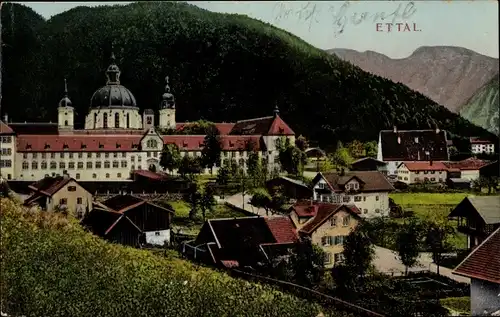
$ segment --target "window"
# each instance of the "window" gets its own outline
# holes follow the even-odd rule
[[[147,157],[151,157],[151,152],[147,152]]]
[[[75,178],[78,179],[80,179],[80,173],[76,173],[76,174]]]
[[[37,158],[37,153],[32,153],[32,158],[35,159]],[[11,153],[10,154],[11,150],[10,152],[11,149],[8,149],[9,151],[9,156]]]
[[[126,152],[122,152],[122,157],[125,158],[126,156]]]
[[[369,213],[368,212],[368,209],[364,209],[363,212],[365,214]]]
[[[337,221],[337,217],[333,216],[335,217],[333,217],[330,219],[331,225],[332,227],[336,226]]]
[[[324,189],[325,188],[325,184],[323,183],[319,183],[318,186],[320,189]]]
[[[104,164],[104,168],[110,168],[110,162],[109,161],[105,161]]]
[[[359,184],[358,183],[354,183],[353,186],[354,189],[357,190],[359,189]]]
[[[42,153],[41,156],[42,159],[46,159],[46,153]]]
[[[150,125],[152,124],[152,117],[148,116],[146,120],[147,120],[147,124]]]
[[[64,158],[64,154],[66,153],[62,152],[59,154],[60,158]]]
[[[346,203],[350,202],[351,198],[350,196],[345,195],[342,199],[344,203]]]
[[[417,182],[421,180],[417,177],[415,177],[414,180],[415,181]]]
[[[68,186],[67,189],[69,192],[73,192],[76,191],[76,186]]]
[[[354,201],[357,202],[361,202],[362,198],[361,196],[354,196]]]
[[[67,199],[66,198],[62,198],[61,200],[60,198],[59,204],[63,206],[66,205],[67,205]]]
[[[92,153],[90,152],[87,153],[87,158],[92,158]]]
[[[121,166],[122,168],[126,168],[127,166],[127,161],[123,160],[121,162]]]
[[[378,200],[379,202],[379,196],[378,195],[375,197],[377,202]]]
[[[108,178],[110,178],[110,174],[108,173],[106,173],[105,177]]]
[[[131,156],[131,162],[134,162],[135,161],[135,157],[133,156]]]
[[[350,216],[345,216],[343,219],[343,226],[348,226],[350,222],[351,221]]]
[[[366,196],[364,196],[363,199],[363,201],[366,201]]]
[[[75,167],[75,162],[69,162],[68,167],[70,169],[74,169]]]
[[[101,157],[101,153],[96,153],[96,158],[100,158]]]
[[[408,177],[404,177],[404,180],[408,180]]]
[[[65,169],[66,165],[65,162],[59,162],[59,168],[61,169]]]
[[[22,164],[22,169],[24,170],[28,170],[29,168],[29,163],[26,161],[25,160]]]
[[[118,153],[116,152],[114,152],[113,155],[114,158],[117,158],[118,157]]]
[[[82,162],[78,162],[77,165],[78,170],[79,169],[83,169],[84,167],[84,163]]]
[[[36,169],[34,170],[38,169],[38,163],[35,161],[33,161],[32,164],[32,169]]]
[[[428,171],[424,171],[424,174],[428,174]]]
[[[147,147],[150,148],[156,148],[158,147],[158,143],[157,140],[153,139],[149,139],[147,142]]]
[[[96,169],[100,169],[102,164],[101,162],[95,162],[95,167]]]
[[[106,152],[104,155],[105,158],[109,158],[109,152]]]
[[[72,159],[73,157],[73,153],[69,153],[69,158]]]
[[[158,152],[153,152],[153,157],[157,157],[158,156]]]
[[[117,178],[121,178],[122,177],[121,173],[117,173]]]
[[[108,128],[108,115],[109,114],[105,113],[103,115],[103,128]]]
[[[119,117],[119,113],[117,113],[119,112],[115,113],[115,128],[119,128],[120,126],[119,122],[120,118]]]
[[[41,164],[41,169],[47,169],[47,162],[46,161],[42,161]]]
[[[118,168],[119,166],[119,162],[117,161],[113,161],[113,168]]]
[[[92,169],[92,164],[93,166],[92,162],[87,162],[86,165],[87,170],[88,169]]]
[[[131,166],[131,170],[135,170],[135,165],[132,164]]]
[[[435,174],[435,171],[431,171],[430,174]]]
[[[434,181],[437,180],[433,177],[429,179],[432,181]]]
[[[419,171],[416,171],[415,174],[419,174]]]
[[[126,118],[126,127],[129,128],[130,126],[130,117],[129,113],[127,113]]]
[[[55,158],[55,153],[51,153],[50,158],[53,159]]]
[[[78,197],[77,200],[77,204],[81,205],[83,202],[83,201],[82,197]]]
[[[28,154],[26,153],[23,154],[23,159],[28,159]]]
[[[155,232],[155,236],[160,236],[160,232],[156,231],[158,232]]]
[[[138,156],[137,160],[139,161],[137,162],[141,162],[142,158],[141,156]]]
[[[327,264],[331,264],[332,262],[332,254],[328,252],[326,252],[325,255],[324,263]]]
[[[375,209],[375,213],[380,213],[380,209]]]
[[[93,173],[92,176],[93,179],[96,179],[97,178],[97,174]]]
[[[142,168],[140,164],[138,167],[138,170],[142,170]]]
[[[79,152],[78,154],[78,158],[80,158],[80,160],[83,156],[83,153]]]
[[[334,254],[334,257],[335,263],[343,262],[344,260],[344,255],[341,253],[338,253]]]

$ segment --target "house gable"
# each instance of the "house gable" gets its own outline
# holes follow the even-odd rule
[[[163,148],[163,140],[160,136],[155,130],[152,126],[144,135],[140,142],[141,142],[141,146],[142,150],[161,151]]]

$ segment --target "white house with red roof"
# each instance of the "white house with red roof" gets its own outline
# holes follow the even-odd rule
[[[475,137],[471,137],[470,139],[471,151],[474,154],[491,154],[495,153],[495,144],[489,140],[487,140]]]
[[[123,181],[129,179],[130,173],[135,170],[147,170],[152,166],[160,170],[159,164],[162,148],[167,144],[176,144],[183,156],[200,157],[205,135],[163,134],[159,131],[180,131],[191,123],[176,123],[175,112],[175,99],[170,90],[170,83],[167,76],[165,92],[161,97],[159,109],[159,125],[155,125],[155,111],[151,109],[144,110],[141,116],[135,97],[127,88],[120,84],[120,70],[115,63],[113,54],[111,64],[106,71],[107,83],[92,95],[90,102],[90,109],[85,119],[84,129],[75,129],[74,124],[75,112],[68,94],[66,84],[63,97],[58,104],[58,123],[10,123],[0,123],[2,140],[2,176],[8,179],[24,181],[35,181],[46,177],[66,174],[80,181]],[[275,142],[284,137],[295,142],[295,133],[282,119],[276,106],[272,116],[240,121],[233,123],[214,123],[219,132],[222,147],[221,164],[227,159],[233,159],[239,164],[245,166],[250,142],[253,146],[253,150],[272,168],[276,167],[278,154]]]

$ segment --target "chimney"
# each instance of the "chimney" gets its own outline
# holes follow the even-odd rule
[[[393,128],[393,132],[396,133],[397,133],[397,128],[394,124]]]
[[[8,115],[6,112],[4,115],[4,122],[7,123],[8,123]]]

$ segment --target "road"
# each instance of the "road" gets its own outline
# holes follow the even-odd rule
[[[383,272],[389,274],[400,275],[405,273],[405,267],[401,262],[395,252],[389,249],[376,246],[375,251],[374,263],[375,267],[379,272]],[[254,207],[248,203],[252,196],[250,195],[245,195],[245,203],[243,207],[243,197],[240,193],[220,200],[247,211],[256,215],[266,216],[266,211],[262,208],[258,208]],[[432,272],[437,273],[437,266],[432,261],[430,253],[420,253],[418,260],[418,265],[407,270],[410,272],[415,272],[425,270],[429,270]],[[442,275],[459,282],[470,284],[470,280],[471,279],[452,274],[450,268],[440,267],[440,275]]]

